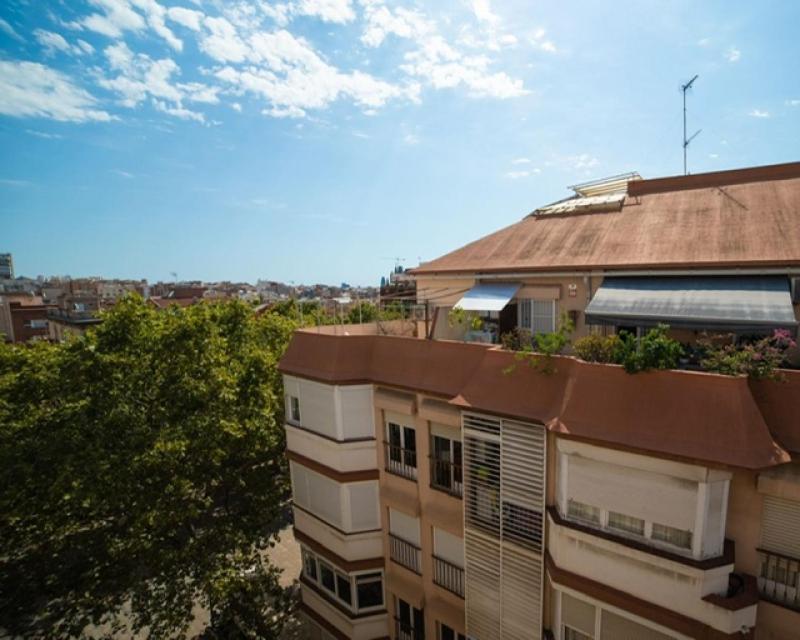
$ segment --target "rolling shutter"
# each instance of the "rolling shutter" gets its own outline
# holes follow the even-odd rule
[[[795,557],[800,559],[800,502],[765,495],[762,522],[762,547],[769,550]]]

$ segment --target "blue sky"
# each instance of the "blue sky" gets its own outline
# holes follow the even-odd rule
[[[800,2],[554,2],[463,0],[430,3],[380,0],[245,0],[228,3],[214,0],[3,0],[0,13],[0,251],[13,251],[18,273],[170,279],[174,270],[180,279],[376,283],[399,256],[410,267],[515,221],[537,206],[567,195],[566,185],[635,169],[647,178],[682,172],[680,82],[701,75],[689,100],[689,130],[703,129],[689,150],[691,172],[800,160]]]

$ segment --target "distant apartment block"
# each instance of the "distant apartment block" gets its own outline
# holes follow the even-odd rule
[[[49,306],[44,303],[41,297],[24,294],[0,294],[0,334],[6,342],[26,342],[30,340],[48,338],[48,316]]]
[[[14,279],[14,273],[13,258],[11,253],[0,253],[0,279]]]
[[[558,356],[549,375],[528,366],[497,344],[500,335],[521,326],[535,333],[552,331],[565,311],[574,322],[577,335],[640,332],[659,323],[670,324],[672,335],[691,343],[704,331],[763,336],[781,328],[797,334],[800,263],[800,163],[650,180],[631,175],[576,187],[573,197],[539,209],[518,223],[413,270],[418,301],[429,304],[431,323],[414,322],[416,337],[389,335],[388,324],[321,327],[296,332],[280,365],[284,378],[287,448],[293,493],[294,531],[302,549],[301,610],[311,639],[364,640],[621,640],[787,640],[800,635],[800,370],[785,370],[779,382],[675,369],[628,375],[621,367]],[[475,313],[483,320],[480,328],[452,326],[447,317],[454,305]]]

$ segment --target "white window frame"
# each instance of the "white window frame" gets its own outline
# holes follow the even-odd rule
[[[435,488],[463,495],[463,445],[462,440],[434,433],[430,436],[431,440],[430,449],[431,458],[438,463],[440,460],[434,457],[436,454],[435,442],[437,438],[448,441],[449,445],[447,449],[449,456],[449,460],[444,461],[449,463],[449,487],[436,483],[434,485],[434,470],[431,468],[431,484]],[[459,444],[460,454],[457,464],[455,458],[455,444]],[[461,477],[460,481],[456,479],[456,465],[461,468]]]
[[[287,421],[293,424],[301,424],[301,418],[300,401],[298,396],[290,394],[287,394]]]
[[[553,299],[539,299],[518,299],[518,326],[530,330],[533,335],[556,332],[557,327],[557,301]],[[539,313],[535,313],[535,306],[545,304],[550,304],[552,308],[549,320],[550,326],[545,330],[540,327],[537,331],[537,318],[547,317]]]
[[[386,604],[385,577],[382,569],[371,569],[348,573],[340,568],[328,559],[318,555],[301,544],[302,569],[302,575],[309,581],[313,583],[336,602],[355,614],[369,613],[385,610]],[[379,579],[371,576],[378,576],[381,583],[381,604],[367,607],[360,607],[358,597],[359,578],[363,576],[369,576],[371,582]],[[332,591],[322,584],[321,564],[325,564],[334,572],[334,590]],[[350,585],[350,604],[339,596],[339,577],[344,578]],[[310,563],[315,569],[316,579],[308,574],[306,562]]]

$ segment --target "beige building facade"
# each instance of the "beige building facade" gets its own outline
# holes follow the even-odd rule
[[[582,640],[789,639],[798,637],[800,606],[800,372],[786,369],[778,382],[682,370],[663,370],[631,375],[616,366],[557,356],[547,372],[523,364],[498,343],[499,325],[552,331],[561,312],[571,314],[578,334],[618,331],[625,319],[613,304],[634,291],[633,306],[654,291],[655,306],[637,306],[630,327],[651,327],[664,296],[680,296],[682,332],[701,331],[698,309],[733,292],[745,300],[757,288],[769,312],[762,318],[752,309],[711,320],[710,329],[750,332],[797,327],[792,278],[800,263],[800,235],[771,250],[778,257],[769,264],[764,256],[725,255],[708,241],[709,258],[661,266],[647,277],[642,255],[621,246],[612,265],[600,258],[588,227],[636,229],[629,216],[644,215],[669,196],[688,217],[692,200],[710,198],[709,179],[744,200],[751,191],[768,200],[800,201],[800,165],[700,179],[637,182],[621,196],[576,195],[577,205],[557,203],[510,237],[489,237],[417,270],[417,296],[432,305],[434,322],[387,333],[387,326],[321,327],[296,333],[283,359],[287,445],[292,480],[295,535],[302,548],[301,607],[310,639],[427,640]],[[523,247],[525,236],[550,247],[567,227],[583,237],[585,260],[577,247],[559,263]],[[447,321],[450,308],[483,303],[487,323],[470,336]],[[733,279],[721,259],[735,260],[754,280]],[[675,280],[636,281],[640,278],[695,278],[676,294]],[[564,216],[613,216],[620,213],[624,219],[564,220]],[[665,261],[667,249],[658,244],[648,254]],[[800,231],[799,207],[790,222]],[[727,228],[718,241],[728,247]],[[698,298],[700,284],[712,292]]]

